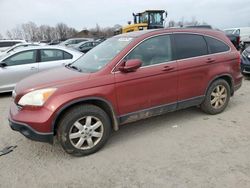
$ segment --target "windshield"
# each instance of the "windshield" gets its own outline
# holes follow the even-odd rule
[[[112,60],[113,60],[115,56],[125,48],[133,39],[134,38],[123,37],[117,38],[119,37],[115,37],[107,40],[97,46],[81,57],[72,64],[75,67],[79,70],[83,72],[95,72],[101,69]]]
[[[162,25],[163,23],[163,16],[161,12],[154,12],[149,14],[150,16],[150,24],[153,25]]]

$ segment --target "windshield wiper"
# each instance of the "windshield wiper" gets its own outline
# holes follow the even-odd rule
[[[65,64],[65,67],[70,68],[76,70],[80,72],[81,72],[83,71],[79,68],[71,64],[67,64],[66,66]]]

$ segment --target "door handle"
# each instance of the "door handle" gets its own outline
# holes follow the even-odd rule
[[[166,66],[161,70],[164,71],[170,71],[174,69],[175,68],[170,66]]]
[[[206,61],[206,63],[211,63],[215,62],[215,59],[211,58],[208,58]]]

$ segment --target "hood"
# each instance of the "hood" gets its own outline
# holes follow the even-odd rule
[[[55,87],[57,88],[62,87],[65,85],[80,81],[83,82],[88,80],[90,74],[88,73],[83,73],[69,69],[65,67],[61,67],[59,68],[55,68],[48,71],[44,71],[33,75],[26,78],[21,81],[16,85],[15,90],[16,94],[24,93],[33,90],[51,87]]]

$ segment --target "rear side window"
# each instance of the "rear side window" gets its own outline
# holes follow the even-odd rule
[[[176,53],[177,59],[182,59],[200,56],[209,54],[208,53],[208,51],[206,41],[205,41],[203,36],[194,34],[174,34],[175,43]]]
[[[223,42],[214,38],[205,36],[205,39],[208,45],[209,52],[210,54],[224,52],[228,51],[231,48]]]
[[[32,51],[27,51],[21,52],[17,54],[13,55],[5,60],[3,61],[9,66],[20,65],[34,63],[36,62],[36,50],[30,50]]]
[[[62,59],[72,59],[73,57],[70,53],[64,52],[63,51],[64,55],[64,58]]]
[[[41,62],[53,61],[62,60],[63,60],[63,52],[62,50],[52,49],[47,49],[45,50],[41,50]]]

